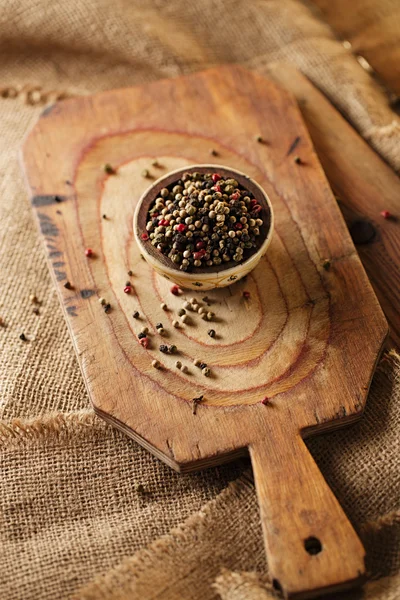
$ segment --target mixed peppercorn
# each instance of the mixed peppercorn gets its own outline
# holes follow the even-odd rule
[[[235,178],[223,178],[217,173],[195,173],[184,173],[178,181],[162,189],[149,210],[147,219],[146,230],[141,236],[143,241],[148,241],[184,271],[190,271],[195,268],[216,266],[230,262],[239,263],[246,259],[251,252],[257,245],[257,238],[260,234],[260,228],[263,224],[262,207],[250,192],[241,186]]]

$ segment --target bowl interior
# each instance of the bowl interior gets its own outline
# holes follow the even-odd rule
[[[258,184],[246,175],[233,169],[216,165],[192,165],[169,173],[158,180],[148,188],[139,201],[134,218],[134,227],[136,239],[143,253],[148,254],[161,265],[173,271],[177,271],[181,274],[204,274],[219,273],[243,264],[257,253],[266,240],[271,230],[272,213],[270,203],[266,194]],[[235,178],[241,186],[251,192],[262,208],[263,224],[260,228],[260,234],[256,239],[256,247],[244,251],[242,261],[238,262],[232,261],[226,262],[220,265],[200,267],[195,267],[191,272],[184,272],[174,263],[153,246],[150,241],[142,241],[140,235],[145,231],[148,218],[148,212],[154,201],[158,196],[161,189],[178,181],[184,173],[194,173],[192,172],[207,173],[217,172],[224,178]]]

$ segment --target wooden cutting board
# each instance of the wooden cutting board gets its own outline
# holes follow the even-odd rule
[[[365,573],[363,547],[305,447],[302,437],[351,423],[361,416],[375,365],[387,332],[386,321],[363,269],[311,143],[294,99],[272,82],[238,67],[225,67],[183,78],[61,102],[45,112],[26,140],[23,154],[25,169],[49,264],[95,411],[173,467],[183,472],[218,464],[249,451],[253,465],[270,573],[275,587],[289,597],[309,597],[358,584]],[[136,201],[152,180],[142,176],[146,168],[154,178],[185,164],[208,163],[213,149],[212,161],[247,173],[265,188],[274,206],[277,230],[267,255],[247,281],[207,293],[217,335],[214,340],[206,334],[211,325],[192,313],[190,322],[176,330],[171,324],[186,297],[194,297],[207,306],[201,291],[172,296],[169,282],[151,272],[132,241],[132,218]],[[136,336],[145,324],[150,329],[151,345],[147,351],[139,345]],[[192,363],[195,358],[205,360],[213,374],[206,379]],[[175,344],[179,354],[169,356],[158,352],[160,343]],[[167,337],[160,338],[154,325],[162,321]],[[109,162],[118,172],[107,176],[102,165]],[[98,300],[103,296],[112,306],[107,314]],[[175,367],[176,358],[189,367],[186,374]],[[134,294],[123,292],[127,280],[132,282]],[[154,358],[163,364],[159,371],[151,366]],[[93,248],[94,257],[86,258],[84,249]],[[204,397],[194,412],[193,398]],[[131,317],[137,309],[141,319]]]

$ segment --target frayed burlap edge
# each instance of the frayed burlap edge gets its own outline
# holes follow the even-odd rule
[[[70,413],[57,413],[49,414],[32,419],[15,419],[10,422],[0,422],[0,447],[12,448],[18,445],[35,444],[57,444],[72,440],[76,440],[77,434],[81,439],[86,433],[93,439],[94,434],[100,438],[104,436],[104,432],[111,427],[96,416],[92,410],[83,410]]]

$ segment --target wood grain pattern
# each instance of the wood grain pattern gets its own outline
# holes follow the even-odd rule
[[[387,331],[386,322],[363,269],[319,163],[293,98],[268,80],[236,67],[228,67],[175,80],[63,102],[41,119],[24,144],[24,163],[51,269],[95,411],[175,468],[185,471],[216,464],[251,450],[271,575],[286,597],[310,597],[332,589],[342,589],[359,581],[364,572],[363,547],[304,446],[301,436],[348,424],[362,415],[371,377]],[[219,153],[212,160],[247,173],[265,189],[273,204],[277,230],[267,255],[246,282],[208,293],[215,316],[216,340],[207,336],[208,325],[193,314],[190,323],[177,330],[169,326],[184,298],[171,295],[168,282],[150,271],[132,240],[132,216],[136,202],[149,182],[139,175],[156,157],[165,172],[188,164],[209,162],[210,147]],[[174,367],[177,356],[162,355],[156,348],[162,342],[177,344],[180,360],[190,368],[186,375]],[[147,351],[139,345],[135,336],[144,322],[151,330],[151,346]],[[208,363],[214,375],[207,380],[190,362],[197,356]],[[319,538],[323,550],[314,556],[304,547],[308,538]],[[123,294],[128,269],[133,269],[134,294]],[[102,296],[111,302],[112,310],[106,315],[97,299]],[[155,324],[161,321],[168,332],[165,339],[156,334]],[[101,167],[110,162],[119,172],[108,177]],[[191,399],[205,395],[193,415]],[[154,357],[163,362],[161,371],[150,367]],[[92,247],[96,255],[88,260],[83,249]],[[139,310],[143,321],[132,320],[133,310]],[[321,266],[328,257],[332,265],[328,271]],[[63,288],[67,279],[74,285],[73,291]],[[161,310],[160,301],[167,301],[169,312]],[[266,139],[265,145],[255,142],[257,134]],[[302,164],[294,162],[295,153],[301,154]],[[53,264],[61,260],[66,263],[62,270]],[[244,299],[242,290],[250,291],[250,298]],[[266,395],[271,401],[266,406],[261,401]],[[203,294],[190,292],[202,302]],[[152,169],[153,177],[160,174],[159,168]]]
[[[331,186],[339,200],[339,205],[351,232],[358,223],[368,224],[371,234],[370,243],[357,244],[357,250],[389,323],[390,328],[389,343],[400,350],[400,181],[397,175],[351,126],[322,94],[311,83],[305,76],[289,65],[277,64],[268,68],[269,75],[278,83],[295,95],[318,155]],[[392,219],[384,220],[380,213],[386,209],[393,215]]]

